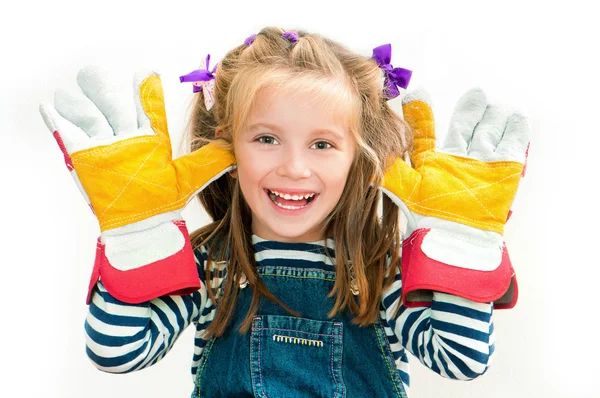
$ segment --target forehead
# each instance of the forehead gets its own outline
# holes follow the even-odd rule
[[[277,89],[273,87],[264,87],[257,94],[246,124],[246,129],[254,129],[263,127],[276,129],[278,126],[287,130],[312,130],[317,129],[334,131],[346,136],[352,123],[352,109],[346,104],[341,103],[340,99],[331,94],[308,91],[303,92]]]

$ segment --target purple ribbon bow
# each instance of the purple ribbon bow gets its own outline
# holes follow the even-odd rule
[[[400,93],[398,87],[407,88],[413,71],[401,68],[395,68],[390,64],[391,60],[391,44],[384,44],[373,49],[373,54],[372,58],[376,60],[380,68],[384,71],[385,77],[384,83],[386,100],[389,100],[397,97]]]
[[[212,71],[209,70],[210,54],[208,54],[206,58],[206,69],[201,69],[195,70],[188,74],[180,76],[180,82],[194,82],[193,91],[194,93],[202,91],[202,85],[196,83],[199,82],[214,80],[215,78],[214,74],[217,68],[216,64]]]
[[[299,37],[297,33],[293,31],[287,31],[282,34],[282,38],[287,40],[293,43],[295,43],[298,41]]]

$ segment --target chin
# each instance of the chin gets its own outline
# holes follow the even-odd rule
[[[321,240],[323,237],[324,233],[316,228],[316,226],[312,226],[304,228],[299,228],[291,225],[288,227],[283,226],[280,224],[276,226],[271,226],[270,231],[267,233],[272,236],[270,240],[296,242],[309,242]]]

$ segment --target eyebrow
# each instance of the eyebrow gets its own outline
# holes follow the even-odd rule
[[[330,135],[334,137],[339,140],[343,141],[344,139],[343,135],[334,130],[329,129],[325,128],[316,128],[310,134],[315,135],[319,133],[322,134]],[[265,127],[278,132],[282,130],[276,125],[266,123],[254,123],[248,127],[248,131],[254,131],[261,127]]]

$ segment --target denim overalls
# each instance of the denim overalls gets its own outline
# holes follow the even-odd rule
[[[198,368],[192,397],[267,397],[271,398],[288,397],[407,397],[398,372],[394,364],[390,347],[380,320],[369,326],[361,327],[351,323],[351,317],[345,314],[329,319],[327,315],[333,306],[333,299],[326,297],[334,285],[335,271],[331,264],[315,263],[309,267],[299,267],[291,261],[282,260],[258,265],[258,273],[268,289],[287,305],[301,313],[302,317],[293,317],[279,306],[264,299],[248,333],[240,336],[238,329],[248,310],[252,295],[249,286],[240,290],[237,308],[230,327],[221,337],[209,341],[204,349]],[[286,243],[276,242],[285,248]]]

